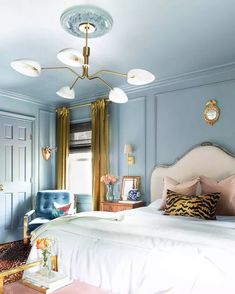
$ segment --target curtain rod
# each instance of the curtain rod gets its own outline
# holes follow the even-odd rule
[[[68,107],[69,110],[77,108],[88,107],[86,106],[91,106],[91,103],[84,103],[82,104],[83,103],[75,105],[74,105],[70,107]],[[57,109],[56,107],[55,112],[57,112],[58,107]]]
[[[86,107],[91,106],[91,103],[81,103],[83,104],[78,104],[67,108],[71,109],[70,110],[72,109]]]
[[[68,107],[69,111],[70,110],[78,108],[86,107],[91,106],[91,103],[80,103],[82,104],[78,104]],[[111,102],[107,99],[105,99],[109,101],[109,103]],[[57,109],[54,110],[57,112]]]

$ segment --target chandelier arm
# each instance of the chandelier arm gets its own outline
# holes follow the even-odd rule
[[[70,89],[74,89],[73,88],[79,79],[82,79],[78,76],[73,83],[70,88]]]
[[[40,69],[45,70],[55,70],[62,69],[66,69],[70,71],[74,74],[81,79],[84,79],[84,76],[79,75],[77,72],[72,69],[68,67],[43,67]]]
[[[88,35],[89,25],[89,21],[86,26],[85,40],[85,46],[87,49],[88,45]]]
[[[92,75],[88,77],[92,77],[91,78],[100,74],[105,73],[116,75],[124,77],[127,77],[127,74],[125,74],[109,70],[100,70],[98,71]]]
[[[90,79],[88,80],[98,79],[103,83],[109,88],[112,90],[114,88],[110,85],[104,80],[98,76],[91,76],[86,78]]]

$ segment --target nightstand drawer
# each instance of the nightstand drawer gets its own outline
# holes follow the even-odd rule
[[[111,204],[113,203],[104,203],[103,206],[102,210],[105,211],[115,212],[118,211],[116,206],[114,205]]]

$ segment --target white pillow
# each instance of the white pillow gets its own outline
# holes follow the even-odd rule
[[[159,209],[160,208],[162,204],[163,198],[159,198],[161,199],[158,199],[149,204],[149,207],[151,207]]]

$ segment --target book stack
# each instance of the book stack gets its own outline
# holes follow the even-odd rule
[[[142,200],[135,200],[137,201],[131,200],[120,200],[117,202],[122,203],[131,204],[140,203],[144,201]]]
[[[23,284],[40,292],[46,294],[52,293],[54,291],[58,289],[68,285],[72,283],[72,280],[69,279],[69,277],[61,273],[52,271],[49,276],[47,276],[43,275],[41,271],[37,271],[37,272],[27,274],[22,281]]]

